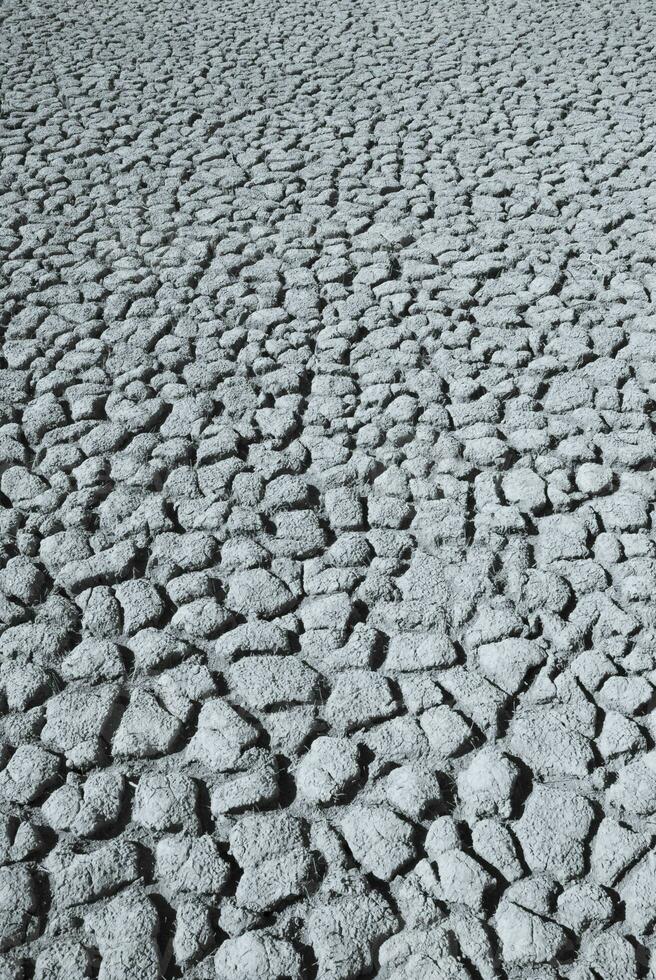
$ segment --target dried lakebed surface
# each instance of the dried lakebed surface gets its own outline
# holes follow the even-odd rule
[[[654,12],[648,3],[583,3],[203,2],[9,3],[1,9],[4,83],[0,407],[0,980],[358,980],[635,980],[656,977],[656,554],[654,531],[656,354]]]

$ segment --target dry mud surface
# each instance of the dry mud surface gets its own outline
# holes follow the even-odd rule
[[[635,980],[656,977],[656,555],[654,528],[656,358],[654,8],[647,2],[582,3],[206,2],[8,2],[0,13],[4,58],[0,408],[0,980],[358,980]]]

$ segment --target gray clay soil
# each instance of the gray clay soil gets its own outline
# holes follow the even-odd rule
[[[0,12],[3,56],[0,433],[0,980],[559,980],[656,979],[656,549],[654,520],[656,439],[656,8],[646,0],[583,2],[174,0],[5,1]]]

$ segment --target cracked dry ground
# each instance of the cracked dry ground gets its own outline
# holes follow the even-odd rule
[[[0,980],[358,980],[633,980],[656,977],[656,555],[654,528],[656,355],[654,9],[644,3],[302,3],[164,2],[9,3],[1,13],[4,50],[2,356],[0,364]]]

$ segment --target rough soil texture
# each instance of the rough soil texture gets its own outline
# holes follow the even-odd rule
[[[656,977],[656,549],[654,540],[656,351],[655,10],[648,2],[265,2],[138,0],[8,3],[0,12],[4,75],[0,407],[0,980],[358,980],[636,980]]]

